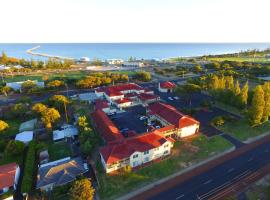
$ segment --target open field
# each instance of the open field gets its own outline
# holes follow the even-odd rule
[[[270,59],[262,57],[255,58],[251,57],[218,57],[214,58],[208,58],[208,60],[213,61],[220,61],[218,62],[226,61],[230,61],[245,62],[257,62],[266,63],[270,63]]]
[[[243,119],[242,120],[238,120],[227,122],[222,126],[221,127],[217,127],[226,133],[230,134],[238,139],[242,141],[244,141],[250,138],[258,136],[264,134],[270,130],[270,123],[268,123],[268,122],[257,127],[251,127],[248,122],[247,120]]]
[[[231,143],[219,136],[215,136],[209,139],[205,136],[201,135],[191,141],[180,142],[176,142],[173,151],[172,156],[162,161],[143,168],[131,173],[127,173],[123,175],[111,176],[105,174],[101,172],[99,174],[99,179],[101,187],[99,191],[101,199],[114,199],[119,196],[129,192],[137,188],[148,184],[170,175],[184,169],[205,159],[219,153],[224,151],[232,147]]]

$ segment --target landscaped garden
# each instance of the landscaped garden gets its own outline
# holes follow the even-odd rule
[[[101,199],[114,199],[119,196],[127,193],[131,191],[136,188],[141,187],[177,172],[217,154],[223,152],[233,146],[231,143],[219,136],[215,136],[209,139],[205,136],[201,135],[191,141],[176,142],[171,156],[167,159],[164,160],[158,163],[155,163],[150,166],[140,169],[134,172],[124,173],[123,175],[111,176],[104,174],[103,170],[99,170],[99,176],[100,188],[99,192]],[[101,169],[100,163],[96,168]]]

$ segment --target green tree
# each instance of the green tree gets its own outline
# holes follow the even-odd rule
[[[1,56],[0,63],[4,65],[6,65],[8,62],[8,58],[7,54],[3,51]]]
[[[56,123],[60,118],[61,116],[59,112],[54,108],[48,108],[42,112],[42,115],[41,119],[45,125],[47,129],[51,129],[52,128],[52,124]]]
[[[22,83],[21,88],[22,92],[28,92],[32,90],[33,90],[33,89],[38,87],[36,82],[35,81],[27,80],[29,81],[24,81],[26,82]]]
[[[232,76],[227,76],[226,78],[226,82],[227,86],[226,86],[229,91],[233,91],[234,89],[234,80]]]
[[[51,88],[55,88],[64,86],[66,84],[62,81],[58,80],[53,80],[55,81],[52,81],[48,83],[47,82],[47,87]]]
[[[20,103],[18,103],[14,105],[11,109],[12,114],[16,116],[21,117],[28,111],[28,108],[26,104]]]
[[[234,92],[235,96],[236,96],[240,95],[241,91],[239,81],[237,80],[235,85],[234,88]]]
[[[86,116],[80,116],[78,119],[78,125],[80,129],[80,130],[84,130],[86,126],[87,128],[88,124]]]
[[[20,141],[10,140],[7,145],[5,149],[5,154],[11,156],[15,156],[22,155],[22,154],[24,150],[24,143]]]
[[[143,71],[138,71],[140,72],[136,72],[135,76],[134,74],[134,79],[141,81],[142,81],[146,82],[151,80],[151,74],[149,72]]]
[[[243,87],[240,94],[240,101],[243,106],[246,106],[248,102],[248,95],[249,89],[248,80]]]
[[[9,126],[6,122],[5,122],[1,120],[0,121],[0,132],[2,132],[10,127]]]
[[[254,94],[252,99],[252,103],[249,112],[249,118],[252,126],[256,126],[260,125],[263,117],[264,111],[265,106],[264,93],[263,89],[261,85],[257,85],[254,90]]]
[[[199,65],[197,65],[193,68],[194,72],[198,73],[202,72],[202,66],[198,64]]]
[[[70,189],[69,191],[70,199],[71,200],[92,200],[94,196],[95,189],[92,186],[92,184],[90,180],[85,178],[78,180],[74,182],[74,183]]]
[[[51,97],[50,100],[53,104],[54,107],[58,108],[58,110],[64,110],[66,118],[66,122],[68,123],[67,105],[68,104],[70,103],[67,97],[66,97],[62,95],[55,95]]]
[[[37,115],[41,115],[47,108],[47,106],[41,103],[36,103],[36,104],[32,106],[32,111],[34,111]]]
[[[264,99],[265,103],[263,115],[262,119],[262,123],[267,122],[269,118],[270,114],[270,83],[268,82],[267,82],[261,87],[263,87],[264,93]]]
[[[12,90],[13,89],[8,86],[3,86],[1,89],[1,94],[2,92],[5,96],[9,96],[8,95]]]

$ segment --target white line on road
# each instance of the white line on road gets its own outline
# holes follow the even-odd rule
[[[182,198],[186,195],[183,194],[179,196],[175,199],[177,200]]]
[[[208,184],[212,182],[212,179],[209,180],[203,183],[204,184],[206,184],[204,185]]]

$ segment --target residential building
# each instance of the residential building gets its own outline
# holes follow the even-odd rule
[[[54,141],[58,141],[63,140],[67,138],[73,138],[78,135],[78,131],[77,127],[72,125],[66,124],[65,125],[61,127],[63,128],[60,130],[54,130],[53,133],[53,139]]]
[[[164,82],[159,83],[158,88],[159,92],[168,93],[172,93],[174,88],[177,86],[173,83],[168,81]]]
[[[37,178],[37,183],[36,188],[41,190],[44,191],[48,191],[52,190],[55,186],[59,186],[64,185],[75,180],[77,176],[82,175],[88,171],[88,167],[87,166],[80,157],[75,158],[71,159],[70,157],[48,163],[39,166]]]
[[[124,67],[131,67],[135,68],[140,67],[144,67],[145,66],[143,62],[125,62],[121,65]]]
[[[109,173],[127,166],[134,168],[167,156],[171,154],[171,149],[173,146],[174,140],[170,138],[166,138],[161,134],[157,132],[151,132],[153,133],[148,133],[134,137],[123,140],[119,143],[111,144],[101,148],[100,151],[101,161],[105,171]]]
[[[115,101],[114,100],[114,104],[118,107],[116,108],[122,109],[123,108],[130,107],[132,105],[132,101],[128,98],[122,98],[124,99],[119,99]]]
[[[101,110],[106,113],[108,114],[109,113],[113,112],[111,109],[108,101],[104,99],[99,99],[95,101],[95,109],[97,110]]]
[[[22,84],[27,81],[23,81],[21,82],[14,82],[6,83],[6,85],[14,90],[18,90],[21,91]],[[31,81],[33,80],[31,80],[27,80],[30,81],[34,82],[37,86],[43,88],[44,86],[44,82],[39,82],[36,80]]]
[[[199,132],[199,127],[200,123],[191,117],[180,112],[175,108],[167,104],[162,103],[158,102],[159,103],[155,103],[148,106],[147,111],[149,117],[149,121],[153,121],[155,120],[159,121],[162,125],[162,127],[159,131],[163,133],[165,137],[182,138],[193,135]]]
[[[9,163],[11,164],[1,165],[0,168],[0,194],[3,194],[9,191],[10,190],[16,190],[16,189],[18,182],[20,174],[20,166],[15,163]]]
[[[27,145],[29,142],[33,140],[34,133],[32,132],[34,131],[24,131],[16,135],[15,139],[16,141],[20,141]]]

